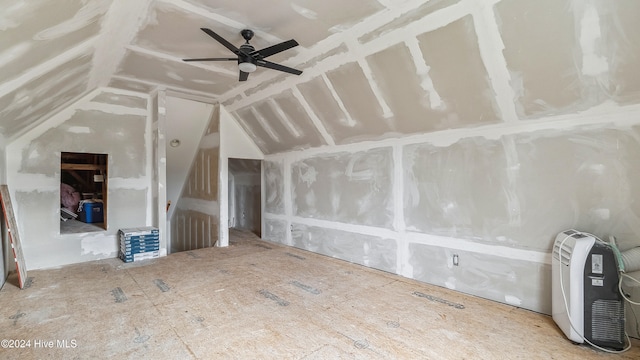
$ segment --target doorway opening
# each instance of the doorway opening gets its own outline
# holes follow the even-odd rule
[[[108,154],[103,154],[61,152],[60,213],[60,234],[102,231],[107,230],[107,180]]]
[[[261,238],[261,160],[228,158],[228,163],[229,175],[228,200],[229,228],[250,231]]]

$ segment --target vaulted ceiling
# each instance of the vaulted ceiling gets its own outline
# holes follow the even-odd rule
[[[266,0],[101,0],[31,1],[0,0],[0,135],[9,142],[98,87],[110,87],[148,94],[161,88],[204,97],[222,103],[265,153],[269,153],[456,128],[465,128],[532,119],[588,109],[609,100],[619,104],[640,103],[640,79],[637,67],[640,60],[637,19],[640,9],[638,1],[508,0]],[[257,33],[251,43],[259,49],[294,37],[301,46],[273,56],[268,60],[303,70],[301,77],[259,67],[246,82],[239,82],[236,62],[183,62],[181,58],[226,57],[233,55],[199,28],[210,28],[237,46],[244,42],[239,31],[248,27]]]

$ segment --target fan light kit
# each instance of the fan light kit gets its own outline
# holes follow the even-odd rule
[[[257,67],[255,64],[248,62],[243,62],[245,63],[240,63],[239,66],[238,65],[240,71],[248,73],[252,73],[252,72],[256,71]]]
[[[217,41],[235,54],[237,57],[225,58],[202,58],[182,59],[187,62],[196,61],[237,61],[239,70],[239,81],[246,81],[248,77],[249,73],[256,71],[257,67],[263,67],[289,73],[296,75],[300,75],[302,71],[268,61],[264,59],[275,54],[279,53],[299,45],[296,41],[292,39],[257,51],[249,42],[253,37],[255,33],[251,30],[245,29],[240,32],[246,42],[238,48],[213,31],[207,28],[201,28],[201,30]]]

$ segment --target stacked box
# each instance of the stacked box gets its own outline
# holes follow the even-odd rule
[[[120,229],[118,233],[120,245],[119,257],[125,262],[130,262],[159,257],[159,232],[157,228],[151,227],[141,227],[135,228]]]

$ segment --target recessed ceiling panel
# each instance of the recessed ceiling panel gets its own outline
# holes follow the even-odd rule
[[[0,83],[23,73],[32,67],[47,61],[63,53],[67,50],[98,34],[100,27],[100,21],[112,1],[99,0],[93,1],[71,0],[67,1],[4,1],[0,5],[0,57]]]

